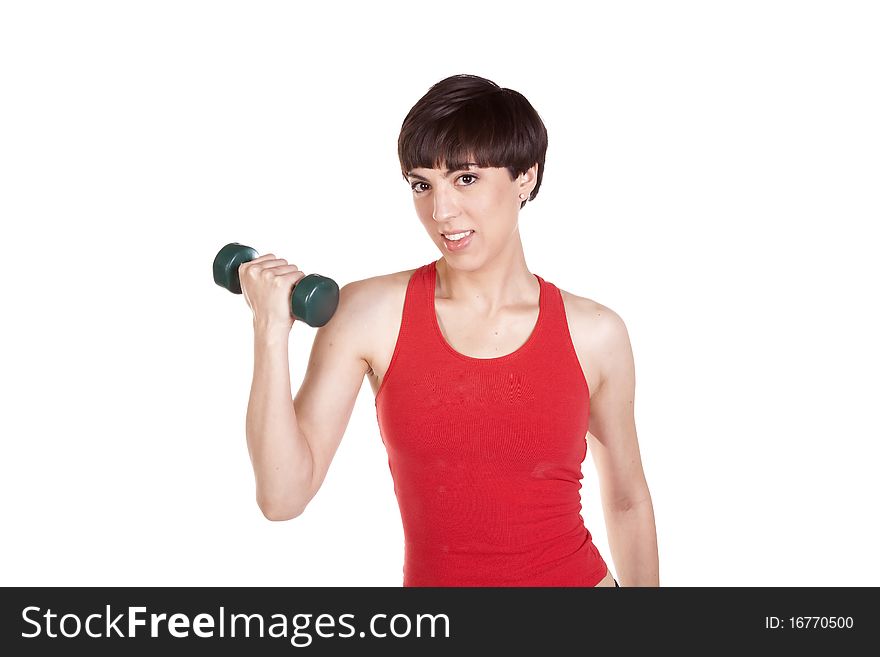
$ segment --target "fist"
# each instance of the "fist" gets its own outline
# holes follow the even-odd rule
[[[292,314],[290,300],[293,289],[298,281],[307,276],[296,265],[290,264],[284,259],[276,258],[274,254],[268,253],[240,265],[238,271],[242,294],[253,313],[254,324],[266,328],[286,328],[289,332],[295,320]]]

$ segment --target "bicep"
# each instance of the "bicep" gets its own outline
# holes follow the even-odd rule
[[[614,311],[606,310],[596,336],[597,361],[601,363],[601,379],[597,391],[591,396],[589,432],[587,438],[597,471],[603,503],[608,508],[625,508],[639,501],[647,492],[638,443],[634,414],[635,378],[635,366],[629,335],[623,320]]]

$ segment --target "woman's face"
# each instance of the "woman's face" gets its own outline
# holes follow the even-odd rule
[[[537,165],[524,174],[511,181],[507,168],[481,168],[471,164],[465,168],[449,171],[437,169],[416,168],[408,173],[408,181],[412,189],[413,200],[418,217],[441,252],[450,260],[471,259],[480,254],[485,258],[502,251],[517,228],[522,193],[528,194],[532,188]],[[458,242],[447,240],[443,234],[451,235],[466,231],[473,231],[471,235]]]

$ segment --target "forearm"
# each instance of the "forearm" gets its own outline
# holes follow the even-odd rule
[[[609,544],[619,581],[622,586],[651,587],[659,586],[659,562],[655,522],[651,499],[649,494],[640,502],[628,508],[605,509],[605,518]]]
[[[255,476],[257,503],[268,519],[279,520],[288,519],[300,513],[308,500],[312,481],[313,463],[309,445],[298,424],[291,392],[288,351],[288,333],[255,327],[254,340],[254,371],[246,419],[246,433],[248,449]]]

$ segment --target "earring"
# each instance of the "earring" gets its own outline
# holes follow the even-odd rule
[[[519,197],[522,201],[523,200],[526,198],[526,195],[524,194],[520,194]]]

